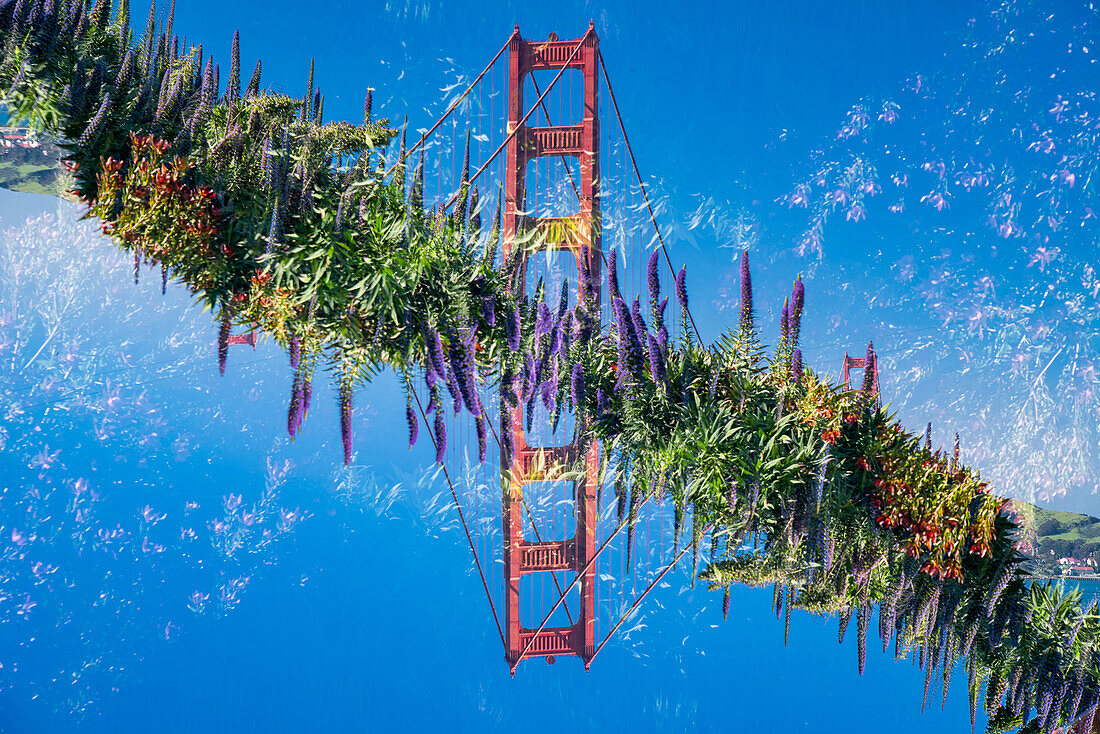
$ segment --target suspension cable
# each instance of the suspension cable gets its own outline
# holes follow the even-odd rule
[[[576,576],[565,591],[543,619],[539,626],[528,640],[518,659],[522,659],[528,652],[554,612],[564,602],[565,597],[587,572],[611,542],[629,521],[629,515],[621,521],[614,531],[604,542]],[[639,510],[649,499],[653,493],[648,493],[638,507]]]
[[[656,220],[655,213],[649,198],[636,161],[617,103],[603,59],[602,54],[598,54],[599,62],[626,146],[638,182],[662,251],[670,272],[675,280],[676,274],[663,237]],[[701,337],[690,310],[684,308],[697,339],[702,343]]]
[[[578,202],[580,201],[580,195],[576,183],[573,178],[571,170],[568,164],[567,156],[562,153],[559,157],[565,169],[566,173],[569,178],[571,185]],[[549,112],[547,111],[545,103],[541,101],[540,95],[540,105],[548,125],[553,126],[553,124],[550,120]],[[536,94],[541,94],[535,77],[532,74],[531,79]]]
[[[693,544],[686,544],[685,546],[661,572],[638,597],[632,605],[621,617],[596,648],[591,659],[587,662],[591,663],[618,629],[626,620],[668,571],[674,567],[688,550],[692,548]],[[702,531],[704,536],[709,529],[709,526]]]
[[[475,548],[451,478],[445,462],[440,462],[441,465],[470,548],[488,600],[503,648],[507,649],[507,646],[497,612],[487,585],[486,579]],[[417,406],[429,436],[437,452],[439,445],[429,423],[418,394],[412,387],[406,373],[405,378],[406,387],[416,400]],[[441,408],[437,406],[437,410]]]
[[[543,542],[526,497],[521,490],[521,498],[526,514],[536,538],[537,542]],[[499,450],[503,451],[497,432],[491,420],[486,419],[486,423],[490,430],[496,444]],[[563,593],[555,571],[551,573],[554,583],[559,595],[563,595]],[[574,623],[566,602],[564,608],[571,624]],[[484,402],[482,405],[484,411]]]
[[[579,205],[580,199],[580,195],[576,183],[573,178],[571,170],[568,164],[566,155],[563,154],[559,156],[569,179],[573,190]],[[539,102],[548,125],[553,126],[548,112],[541,96]],[[540,94],[538,84],[533,74],[531,80],[536,94]],[[608,267],[608,263],[607,258],[601,247],[600,254],[604,267]]]
[[[422,134],[420,140],[406,152],[400,163],[402,163],[424,144],[426,140],[448,117],[457,107],[469,93],[481,80],[508,47],[512,40],[518,33],[518,26],[505,43],[489,63],[460,96],[448,108],[441,117],[427,132]]]
[[[577,54],[583,46],[592,30],[591,26],[577,43],[567,60],[546,90],[539,97],[531,108],[524,116],[490,157],[468,181],[467,185],[472,184],[491,163],[496,157],[524,126],[528,119],[541,104],[546,95],[550,92],[565,72],[572,64]],[[456,191],[444,206],[444,211],[448,210],[459,197],[460,191]]]

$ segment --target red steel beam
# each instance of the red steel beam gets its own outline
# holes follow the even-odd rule
[[[584,476],[574,482],[576,524],[573,537],[564,541],[529,543],[523,535],[524,486],[544,479],[545,469],[581,459],[579,441],[587,427],[578,420],[572,441],[564,446],[528,447],[520,408],[502,421],[501,431],[512,431],[513,456],[502,456],[502,464],[512,466],[504,475],[503,529],[505,586],[504,623],[506,658],[513,673],[524,657],[570,654],[581,658],[587,665],[595,651],[595,595],[596,525],[595,502],[599,479],[599,448],[594,444],[583,454]],[[589,266],[598,301],[602,295],[598,187],[598,41],[592,23],[584,35],[575,41],[526,42],[516,29],[509,41],[508,137],[470,180],[474,180],[506,146],[507,154],[503,232],[505,258],[528,227],[540,225],[523,214],[527,207],[524,186],[527,164],[536,157],[576,155],[580,167],[579,210],[574,227],[564,228],[568,241],[548,243],[570,252],[580,264],[582,245],[589,245]],[[566,70],[579,67],[584,77],[584,115],[581,125],[528,127],[527,120],[536,109],[545,109],[544,101]],[[575,578],[560,596],[537,630],[523,629],[520,620],[520,578],[527,573],[555,573],[568,568],[575,571]],[[547,621],[576,585],[580,584],[580,606],[576,620],[567,628],[545,630]],[[559,70],[553,81],[525,113],[523,81],[532,70]],[[520,290],[525,288],[528,253],[524,252],[520,262]]]

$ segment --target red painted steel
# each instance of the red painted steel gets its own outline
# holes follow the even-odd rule
[[[850,357],[846,351],[844,358],[842,376],[842,384],[846,386],[850,387],[850,369],[866,369],[866,360],[865,356],[860,358]],[[879,396],[879,382],[878,363],[877,358],[872,358],[872,394],[877,397]]]
[[[256,331],[252,331],[246,334],[242,334],[230,335],[228,339],[228,345],[245,345],[252,346],[255,350],[256,344]]]
[[[535,231],[520,260],[521,288],[525,287],[527,260],[534,253],[551,249],[568,251],[576,258],[579,271],[583,245],[589,245],[589,267],[598,310],[602,294],[598,146],[598,40],[592,25],[581,40],[535,42],[522,39],[517,26],[509,43],[508,134],[517,133],[508,141],[503,228],[505,258],[520,236]],[[596,553],[596,499],[599,477],[599,448],[593,443],[581,457],[579,440],[585,427],[578,419],[572,442],[563,446],[529,446],[519,408],[500,429],[513,432],[513,453],[510,470],[503,477],[503,551],[505,578],[505,655],[513,675],[521,659],[540,656],[552,663],[556,655],[581,657],[587,669],[595,651],[595,565],[588,562]],[[585,474],[574,482],[576,533],[564,541],[531,542],[524,539],[522,517],[524,488],[533,482],[550,481],[583,457]],[[523,81],[529,72],[567,68],[582,70],[584,81],[584,118],[580,125],[537,127],[524,125]],[[540,156],[577,156],[580,168],[579,213],[571,217],[536,218],[526,215],[525,175],[528,162]],[[520,579],[524,574],[569,571],[579,575],[580,609],[576,620],[570,627],[526,629],[520,623]],[[579,53],[572,53],[583,40]]]

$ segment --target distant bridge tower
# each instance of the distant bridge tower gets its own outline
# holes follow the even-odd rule
[[[880,388],[877,355],[874,353],[873,348],[869,348],[868,357],[851,357],[845,352],[842,371],[842,384],[849,389],[851,385],[850,374],[850,368],[869,370],[868,369],[872,371],[872,394],[876,399],[880,399]]]
[[[598,39],[592,25],[581,39],[562,41],[552,35],[548,42],[524,41],[516,27],[509,43],[508,135],[516,130],[507,147],[503,244],[505,258],[515,245],[526,249],[520,258],[521,288],[525,288],[528,258],[539,251],[564,250],[576,257],[579,273],[583,246],[589,244],[589,271],[598,309],[602,297],[597,93]],[[581,657],[587,669],[595,651],[595,564],[588,564],[595,554],[596,500],[599,478],[599,449],[595,443],[586,451],[584,476],[574,482],[575,534],[566,540],[535,542],[524,539],[522,519],[524,487],[534,482],[553,480],[564,466],[573,466],[581,457],[579,439],[586,427],[577,420],[572,441],[564,446],[528,446],[520,407],[500,429],[512,431],[514,451],[509,472],[503,476],[503,555],[505,579],[505,655],[513,674],[521,659],[544,656],[550,663],[557,654]],[[581,124],[539,127],[519,124],[525,117],[523,82],[531,71],[580,69],[584,83],[584,110]],[[520,579],[527,574],[563,571],[578,574],[580,607],[573,625],[536,630],[522,627],[520,620]],[[527,164],[535,158],[576,156],[580,167],[579,210],[574,216],[540,218],[528,214],[525,186]],[[518,238],[522,234],[536,234],[531,240]]]
[[[240,334],[230,335],[228,338],[228,345],[246,345],[251,346],[254,350],[256,347],[256,331],[252,330],[245,334]]]

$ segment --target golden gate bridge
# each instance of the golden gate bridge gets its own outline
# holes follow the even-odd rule
[[[587,295],[604,324],[613,319],[600,277],[610,258],[621,258],[619,277],[624,293],[645,291],[647,255],[658,250],[672,278],[676,273],[626,130],[593,23],[579,39],[562,40],[552,33],[546,41],[524,40],[517,25],[501,49],[404,156],[421,156],[425,197],[443,216],[470,191],[470,217],[487,218],[498,208],[503,236],[502,260],[518,257],[521,288],[528,294],[561,292],[556,310],[563,314],[570,296],[579,304],[582,269],[595,292]],[[523,405],[505,411],[491,433],[499,452],[474,470],[483,480],[456,482],[451,471],[473,439],[471,418],[447,416],[444,472],[512,675],[525,659],[575,656],[588,667],[652,591],[689,551],[712,553],[718,541],[696,531],[681,544],[674,509],[653,493],[614,485],[616,458],[595,442],[584,443],[585,424],[535,400],[535,417],[524,424]],[[690,310],[667,319],[670,333],[687,332],[700,339]],[[482,380],[478,396],[488,415],[500,410],[500,399]],[[433,443],[440,445],[418,396],[416,402]],[[845,357],[845,370],[865,364]]]
[[[518,26],[488,64],[407,151],[403,160],[419,155],[425,200],[441,218],[469,193],[469,211],[459,214],[479,221],[497,215],[504,239],[500,261],[518,257],[520,287],[528,296],[561,293],[554,308],[562,318],[570,297],[593,304],[601,326],[614,320],[614,311],[603,299],[603,269],[621,256],[618,279],[624,292],[643,292],[647,286],[647,258],[656,251],[674,279],[676,273],[632,148],[592,22],[580,39],[533,41],[522,38]],[[695,569],[701,554],[713,555],[720,542],[694,518],[679,517],[660,494],[615,481],[620,459],[593,440],[585,444],[586,426],[560,407],[535,400],[525,428],[523,405],[501,412],[500,397],[483,378],[477,387],[485,415],[501,414],[499,425],[487,424],[498,451],[479,464],[465,462],[460,478],[452,474],[474,441],[473,418],[437,408],[448,440],[436,435],[418,394],[410,390],[437,454],[512,675],[523,660],[541,657],[552,665],[559,656],[579,657],[586,669],[664,578],[691,551]],[[850,383],[850,369],[872,369],[874,392],[879,388],[877,363],[870,349],[866,358],[843,357],[842,382]],[[689,309],[665,318],[670,332],[701,339]],[[256,346],[254,334],[230,336],[229,344]],[[584,279],[595,293],[578,292]]]

